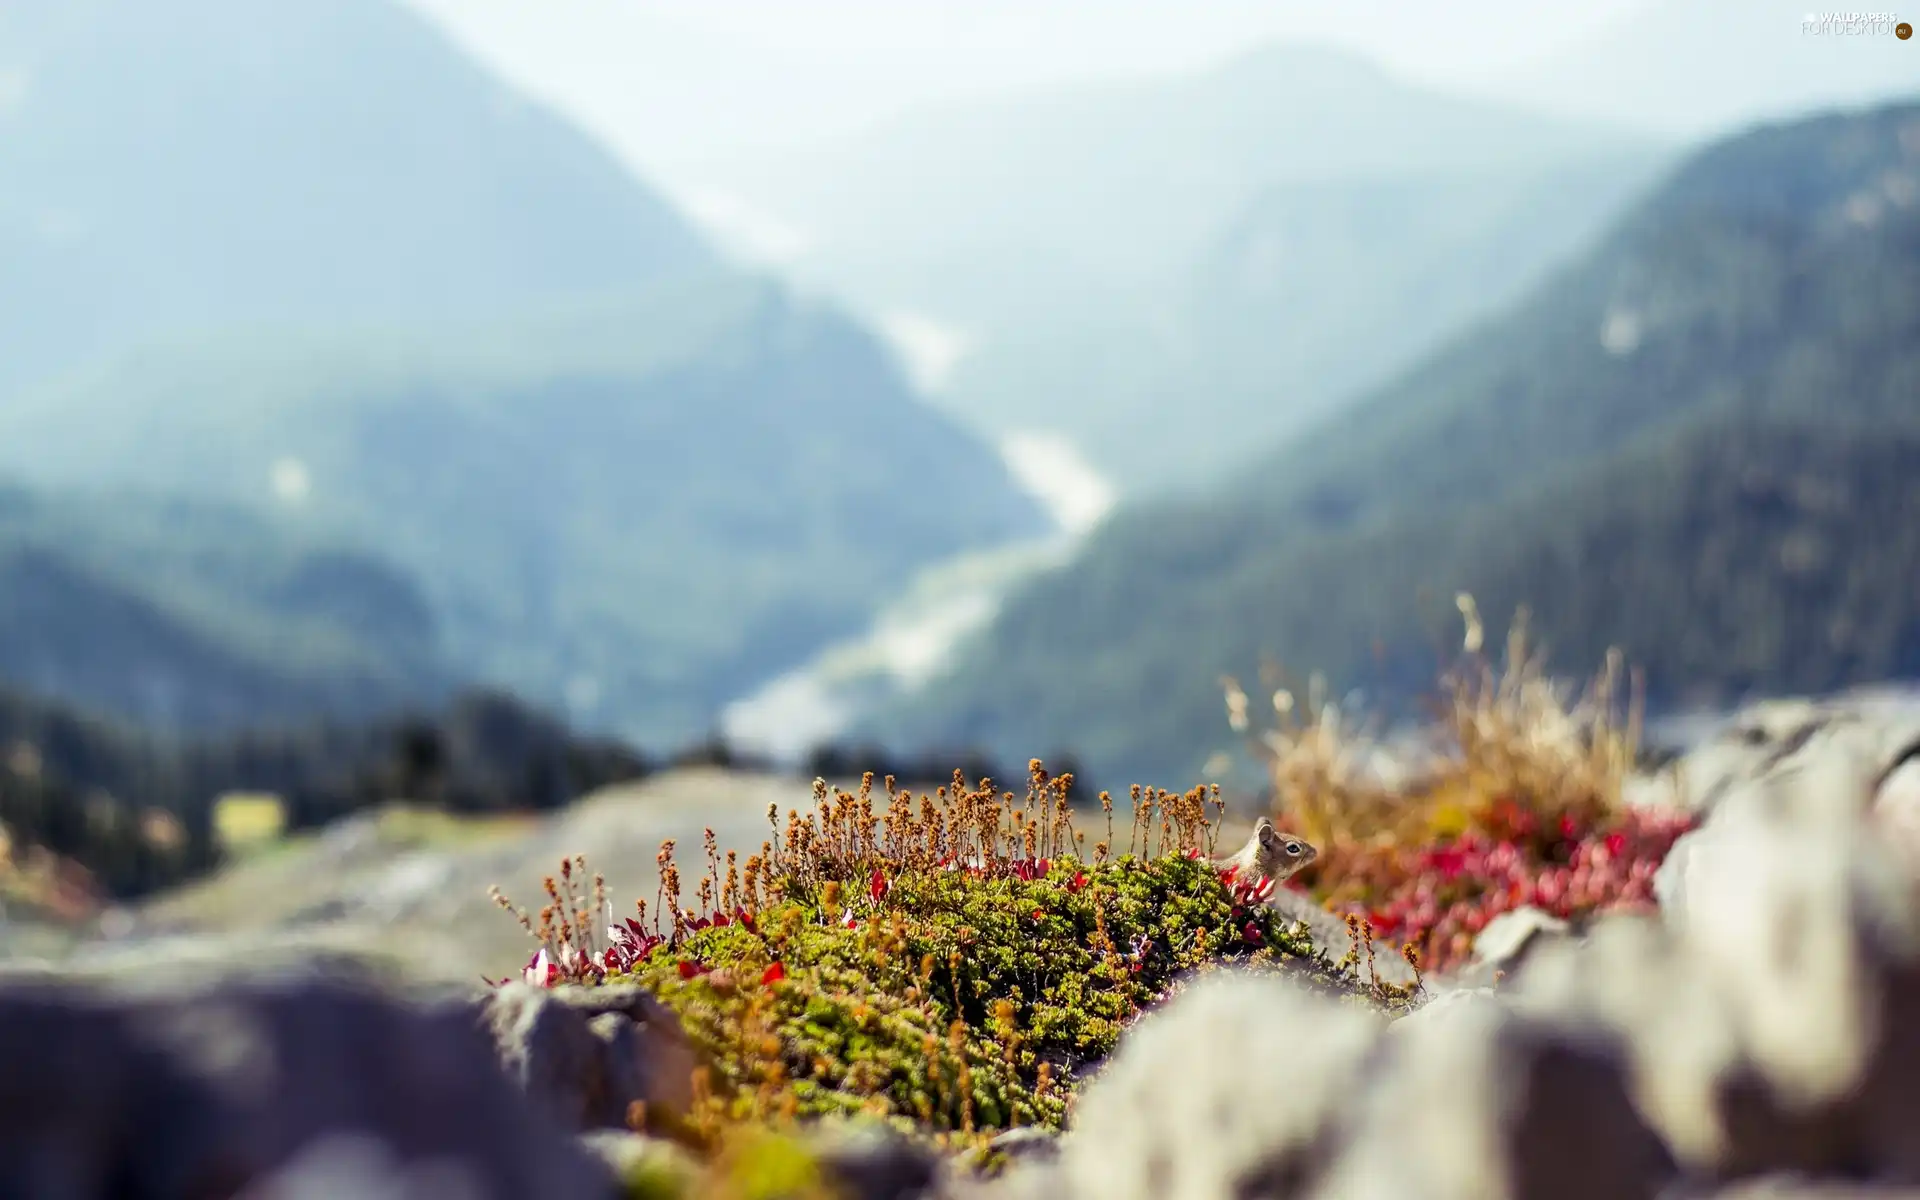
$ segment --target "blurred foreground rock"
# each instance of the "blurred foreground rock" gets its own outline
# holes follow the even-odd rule
[[[1893,829],[1920,805],[1920,781],[1907,776],[1911,745],[1893,723],[1850,717],[1780,725],[1789,748],[1753,755],[1703,810],[1709,817],[1664,882],[1660,917],[1604,917],[1578,936],[1537,926],[1498,955],[1517,966],[1504,987],[1451,990],[1390,1027],[1368,1011],[1305,993],[1276,978],[1227,974],[1199,982],[1134,1028],[1081,1098],[1056,1158],[1018,1164],[987,1193],[1004,1197],[1197,1200],[1262,1197],[1611,1200],[1655,1196],[1894,1195],[1920,1188],[1920,916],[1912,868]]]
[[[553,1119],[571,1130],[626,1129],[629,1107],[638,1102],[655,1111],[684,1111],[690,1102],[695,1057],[674,1013],[646,990],[632,985],[543,989],[514,981],[479,1000],[476,1014],[491,1032],[501,1061],[521,1089]]]
[[[468,1003],[407,1004],[360,985],[304,978],[225,983],[216,990],[138,994],[16,981],[0,993],[0,1195],[65,1200],[117,1197],[192,1198],[378,1197],[382,1199],[611,1196],[609,1171],[508,1079]]]
[[[478,988],[394,991],[376,977],[312,967],[265,972],[243,961],[202,959],[149,979],[113,974],[89,979],[18,976],[0,986],[0,1197],[75,1200],[133,1197],[157,1200],[480,1200],[506,1196],[590,1200],[621,1195],[616,1180],[691,1181],[696,1169],[680,1147],[626,1131],[630,1105],[654,1113],[682,1113],[690,1101],[695,1057],[674,1013],[638,986]],[[809,1131],[806,1141],[823,1174],[847,1200],[907,1200],[936,1192],[948,1166],[926,1145],[873,1128],[839,1122]]]
[[[1673,799],[1702,817],[1716,812],[1729,797],[1753,797],[1753,786],[1820,765],[1862,771],[1869,777],[1892,767],[1920,747],[1920,698],[1909,691],[1862,690],[1824,698],[1785,698],[1762,701],[1736,711],[1682,756],[1673,770],[1679,786]],[[1857,792],[1808,790],[1801,798],[1855,812],[1864,808],[1870,797]]]

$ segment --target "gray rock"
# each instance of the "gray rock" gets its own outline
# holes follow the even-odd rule
[[[1358,945],[1344,918],[1322,907],[1306,894],[1285,887],[1276,889],[1266,903],[1288,919],[1306,927],[1306,932],[1317,950],[1332,961],[1339,962],[1351,952],[1361,959],[1359,969],[1364,974],[1366,970],[1363,947]],[[1372,971],[1379,982],[1392,987],[1410,987],[1417,981],[1416,973],[1403,957],[1399,946],[1383,938],[1375,938]]]
[[[1868,1165],[1885,1177],[1920,1183],[1920,1146],[1899,1130],[1920,1127],[1920,961],[1912,887],[1861,823],[1831,819],[1832,808],[1779,795],[1772,801],[1730,808],[1714,817],[1689,866],[1684,901],[1668,912],[1665,927],[1621,920],[1596,929],[1584,950],[1546,953],[1519,976],[1514,1002],[1626,1034],[1641,1103],[1677,1154],[1699,1174],[1727,1178],[1766,1172],[1857,1170]],[[1822,777],[1814,771],[1800,777],[1803,787]]]
[[[1678,839],[1655,876],[1654,892],[1662,911],[1677,916],[1686,906],[1688,894],[1701,874],[1737,870],[1750,842],[1748,831],[1757,822],[1773,826],[1826,830],[1854,828],[1862,822],[1876,823],[1877,796],[1902,750],[1898,728],[1874,724],[1851,712],[1814,713],[1773,742],[1753,751],[1738,773],[1722,773],[1702,826]],[[1917,802],[1896,785],[1880,821],[1896,832],[1905,828]],[[1769,727],[1760,722],[1749,728],[1763,730]]]
[[[1459,1021],[1475,1021],[1483,1019],[1480,1013],[1489,1006],[1497,1006],[1501,1003],[1490,988],[1461,987],[1438,991],[1417,1009],[1395,1021],[1389,1031],[1396,1036],[1406,1036],[1432,1025],[1444,1026]]]
[[[875,1122],[826,1122],[815,1130],[808,1143],[829,1184],[846,1200],[916,1200],[936,1194],[942,1179],[943,1160],[928,1146]]]
[[[420,1009],[363,987],[335,982],[227,982],[218,991],[134,995],[20,983],[0,992],[0,1194],[67,1200],[128,1196],[183,1197],[316,1195],[605,1196],[611,1187],[606,1171],[528,1103],[502,1073],[485,1038],[456,1006]]]
[[[1499,914],[1486,924],[1473,942],[1473,961],[1460,973],[1459,984],[1470,988],[1491,985],[1500,973],[1510,973],[1518,969],[1532,950],[1544,942],[1572,936],[1572,927],[1566,922],[1536,907],[1528,906]]]
[[[992,1139],[990,1145],[993,1150],[1002,1154],[1011,1162],[1030,1162],[1055,1158],[1059,1150],[1059,1135],[1055,1130],[1033,1127],[1022,1127],[1008,1130]]]
[[[1516,1200],[1650,1200],[1678,1177],[1672,1156],[1633,1104],[1628,1064],[1617,1039],[1597,1030],[1570,1030],[1494,1003],[1460,1003],[1444,1021],[1417,1022],[1392,1039],[1369,1077],[1350,1079],[1354,1108],[1339,1152],[1322,1179],[1303,1193],[1324,1200],[1376,1200],[1412,1196],[1462,1200],[1501,1195]]]
[[[1061,1142],[1055,1194],[1109,1200],[1186,1200],[1284,1194],[1291,1181],[1314,1178],[1332,1151],[1339,1111],[1384,1030],[1385,1021],[1374,1012],[1307,993],[1278,978],[1227,971],[1203,977],[1131,1028],[1106,1067],[1077,1100],[1074,1125]],[[1016,1172],[1019,1187],[1034,1186],[1041,1176]]]
[[[1078,1196],[1056,1157],[1020,1161],[999,1177],[989,1180],[961,1180],[948,1184],[947,1197],[951,1200],[1058,1200]]]
[[[1737,1170],[1828,1170],[1844,1164],[1870,1163],[1904,1181],[1920,1183],[1920,1147],[1907,1131],[1920,1126],[1920,945],[1910,884],[1863,827],[1796,821],[1770,829],[1762,820],[1730,824],[1713,844],[1715,871],[1702,878],[1698,868],[1678,922],[1688,955],[1722,997],[1743,1056],[1739,1071],[1723,1084],[1722,1117],[1730,1142],[1724,1160]]]
[[[166,993],[212,987],[229,978],[253,980],[269,973],[284,980],[353,980],[371,987],[457,987],[477,993],[480,980],[444,969],[382,939],[372,930],[330,925],[299,925],[271,931],[247,930],[230,933],[193,932],[165,933],[76,944],[59,956],[0,961],[0,982],[38,980],[110,987],[120,992]]]
[[[398,1160],[380,1139],[359,1133],[328,1133],[317,1138],[293,1156],[286,1165],[245,1186],[236,1200],[329,1200],[349,1196],[362,1200],[476,1200],[489,1194],[485,1185],[468,1165],[456,1159],[407,1163]]]
[[[541,988],[516,981],[504,985],[479,1002],[479,1018],[491,1033],[506,1072],[547,1112],[569,1129],[625,1129],[630,1105],[638,1101],[657,1111],[684,1111],[691,1100],[691,1080],[697,1062],[676,1015],[645,989],[631,985]]]
[[[1867,1178],[1888,1189],[1920,1182],[1920,895],[1873,813],[1887,793],[1884,761],[1835,744],[1726,791],[1697,840],[1661,917],[1603,916],[1573,938],[1537,936],[1501,993],[1445,988],[1382,1036],[1370,1013],[1298,990],[1281,978],[1204,978],[1138,1022],[1082,1096],[1057,1160],[1016,1165],[993,1196],[1122,1199],[1141,1195],[1187,1200],[1239,1197],[1534,1199],[1734,1195],[1745,1180],[1760,1194],[1800,1195]]]
[[[1910,695],[1861,691],[1822,699],[1793,698],[1762,701],[1737,712],[1716,732],[1691,749],[1678,764],[1681,798],[1688,808],[1703,815],[1715,811],[1727,797],[1746,792],[1752,785],[1803,764],[1836,757],[1863,761],[1883,770],[1920,741],[1920,700]],[[1866,803],[1861,793],[1848,791],[1820,796],[1820,802],[1856,810]]]
[[[697,1176],[697,1167],[690,1155],[675,1144],[629,1131],[601,1129],[580,1135],[580,1144],[607,1167],[621,1184],[631,1184],[637,1179],[676,1179],[687,1185]]]
[[[1719,1161],[1726,1143],[1716,1113],[1718,1082],[1738,1067],[1742,1052],[1723,997],[1674,935],[1656,922],[1632,918],[1609,918],[1595,923],[1581,941],[1550,944],[1526,964],[1503,992],[1502,1002],[1540,1021],[1551,1022],[1577,1036],[1615,1040],[1624,1055],[1638,1107],[1680,1161],[1704,1169]]]

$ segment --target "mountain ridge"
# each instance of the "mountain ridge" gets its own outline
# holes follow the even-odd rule
[[[333,540],[403,565],[428,599],[447,656],[478,683],[513,688],[594,728],[657,747],[708,734],[723,704],[867,619],[881,587],[942,555],[1042,529],[1046,518],[977,435],[923,405],[878,339],[846,313],[723,261],[665,200],[586,134],[493,77],[423,17],[389,0],[82,1],[13,11],[0,69],[19,78],[0,124],[0,320],[26,349],[0,368],[0,467],[38,486],[180,497],[251,511],[275,537]],[[166,599],[210,618],[232,599],[182,586]],[[141,526],[156,544],[175,535],[152,521]]]
[[[1389,303],[1406,265],[1356,237],[1346,269],[1371,287],[1346,305],[1307,306],[1294,339],[1215,338],[1225,305],[1203,297],[1231,294],[1231,279],[1206,270],[1222,254],[1221,231],[1256,214],[1263,199],[1284,188],[1372,189],[1386,180],[1415,193],[1424,178],[1451,171],[1505,203],[1557,177],[1567,179],[1554,202],[1501,215],[1465,196],[1426,196],[1478,224],[1406,222],[1431,238],[1399,237],[1415,256],[1438,260],[1454,237],[1494,238],[1523,219],[1504,255],[1457,261],[1450,286],[1433,285],[1423,314],[1441,335],[1478,313],[1479,296],[1506,288],[1506,273],[1528,278],[1605,217],[1665,148],[1633,132],[1542,117],[1517,107],[1414,85],[1349,52],[1281,42],[1200,71],[1051,89],[1031,101],[947,102],[789,162],[716,172],[712,185],[798,229],[808,245],[782,264],[799,278],[881,318],[910,319],[947,329],[959,353],[931,400],[972,425],[998,434],[1063,434],[1120,487],[1138,490],[1235,465],[1222,440],[1277,437],[1293,417],[1343,400],[1342,384],[1367,382],[1350,351],[1314,355],[1316,342],[1351,344],[1374,302]],[[1577,165],[1621,159],[1619,188],[1580,186],[1570,174]],[[1358,361],[1399,364],[1418,347],[1376,339]],[[1345,281],[1322,272],[1286,273],[1277,279],[1308,295]],[[1230,358],[1231,389],[1191,369]],[[1347,379],[1320,384],[1337,357]],[[1210,402],[1197,419],[1184,410]]]
[[[1527,505],[1558,477],[1648,455],[1644,485],[1675,500],[1683,483],[1648,448],[1699,423],[1773,421],[1862,424],[1891,438],[1919,421],[1920,358],[1920,104],[1765,125],[1691,155],[1587,253],[1347,410],[1290,440],[1209,497],[1126,506],[1088,539],[1076,561],[1011,598],[961,667],[868,731],[899,743],[977,744],[993,754],[1024,738],[1072,748],[1105,777],[1145,770],[1165,784],[1217,745],[1219,674],[1247,675],[1269,653],[1299,673],[1324,668],[1339,686],[1362,680],[1376,638],[1400,664],[1384,676],[1400,692],[1429,682],[1435,662],[1412,611],[1423,584],[1441,596],[1473,582],[1431,547],[1465,548],[1445,531],[1479,509],[1501,514],[1475,530],[1492,540],[1504,525],[1537,529]],[[1518,556],[1619,518],[1619,503],[1604,491],[1555,497],[1561,529]],[[1677,649],[1688,632],[1679,620],[1665,641],[1635,647],[1654,659],[1698,662],[1704,685],[1730,684],[1734,669]],[[1745,687],[1808,677],[1774,642],[1774,660],[1739,664]],[[1586,628],[1560,628],[1558,641],[1588,653],[1608,629],[1606,612],[1580,608]],[[1519,567],[1482,558],[1480,577],[1518,578]],[[1547,575],[1514,582],[1503,600],[1520,604]],[[1906,660],[1889,652],[1872,661],[1887,671]],[[1841,544],[1865,553],[1864,529]],[[1689,525],[1685,531],[1701,546],[1711,532]],[[1649,534],[1658,530],[1658,514],[1639,518]],[[1676,572],[1686,560],[1667,540]],[[1777,638],[1777,619],[1755,618]],[[1891,490],[1872,503],[1895,508]],[[1738,476],[1719,481],[1737,495]]]

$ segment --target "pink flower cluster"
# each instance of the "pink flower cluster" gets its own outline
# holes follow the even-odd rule
[[[1559,838],[1500,840],[1483,833],[1469,833],[1437,846],[1414,851],[1390,850],[1347,877],[1366,881],[1369,902],[1347,906],[1368,920],[1375,934],[1421,948],[1423,967],[1440,972],[1458,965],[1470,954],[1474,936],[1500,913],[1532,906],[1564,919],[1608,909],[1651,906],[1653,877],[1675,840],[1691,826],[1684,816],[1631,811],[1589,830],[1566,818],[1558,825]]]
[[[1005,874],[1024,882],[1029,882],[1046,877],[1053,864],[1048,857],[998,859],[994,865],[1005,870]],[[963,872],[970,878],[984,879],[989,875],[988,863],[977,854],[969,855],[964,858],[949,853],[937,862],[940,869],[950,872]],[[876,868],[875,877],[881,874]]]
[[[543,945],[530,959],[523,971],[523,978],[527,983],[542,987],[552,987],[567,983],[603,982],[609,975],[627,971],[643,961],[669,939],[644,928],[636,919],[630,917],[607,927],[608,947],[597,952],[565,945],[553,949]],[[737,923],[750,930],[755,927],[751,914],[739,909],[731,918],[724,912],[694,919],[685,926],[690,933]],[[692,960],[680,964],[682,977],[689,977],[687,968],[691,965],[696,975],[706,969]],[[506,980],[488,980],[496,987]]]

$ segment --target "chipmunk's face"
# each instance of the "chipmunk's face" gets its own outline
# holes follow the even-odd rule
[[[1299,838],[1279,832],[1270,822],[1263,820],[1258,827],[1258,835],[1263,847],[1279,861],[1298,867],[1303,866],[1312,861],[1318,852],[1312,845]]]

